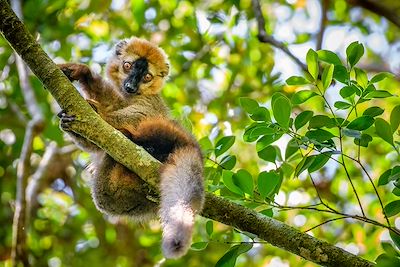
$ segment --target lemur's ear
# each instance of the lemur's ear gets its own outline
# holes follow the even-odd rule
[[[164,70],[161,71],[161,76],[164,77],[168,76],[169,74],[169,72],[170,66],[168,62],[165,64],[165,66]]]
[[[126,41],[125,39],[120,41],[116,44],[115,49],[115,54],[118,56],[122,54],[123,47],[124,48],[127,44],[127,39]]]

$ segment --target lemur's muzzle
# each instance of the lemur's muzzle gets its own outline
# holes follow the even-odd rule
[[[132,68],[132,69],[128,76],[123,83],[123,87],[126,92],[129,93],[133,94],[138,92],[139,91],[139,87],[142,82],[143,77],[147,74],[148,70],[148,63],[146,59],[144,58],[140,58],[134,62]]]

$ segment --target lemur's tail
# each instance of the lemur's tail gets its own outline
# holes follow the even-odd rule
[[[185,254],[190,247],[195,215],[201,211],[204,201],[203,168],[202,154],[198,145],[194,138],[181,127],[175,123],[165,118],[149,118],[140,123],[132,138],[134,142],[140,145],[156,158],[164,163],[160,170],[160,176],[161,180],[160,187],[161,194],[159,215],[160,215],[163,232],[162,248],[165,258],[177,258]]]

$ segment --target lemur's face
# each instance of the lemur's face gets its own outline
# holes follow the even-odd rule
[[[130,94],[142,94],[147,95],[159,93],[169,73],[169,65],[164,51],[148,41],[133,37],[133,38],[121,41],[116,45],[115,54],[110,60],[108,66],[108,74],[112,81],[124,92]]]

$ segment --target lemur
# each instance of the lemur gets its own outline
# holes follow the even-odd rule
[[[93,143],[72,131],[69,125],[76,117],[63,111],[59,113],[61,129],[68,133],[80,148],[92,154],[93,182],[91,189],[94,202],[101,212],[114,216],[127,215],[138,221],[146,221],[159,214],[163,231],[162,249],[165,258],[178,258],[185,254],[190,247],[195,215],[201,211],[204,203],[203,164],[201,149],[193,136],[169,118],[169,111],[161,97],[160,92],[169,74],[169,65],[165,51],[144,39],[132,38],[120,41],[115,47],[115,51],[106,65],[108,81],[92,71],[87,65],[71,63],[58,65],[64,73],[71,81],[79,81],[83,95],[105,121],[128,136],[133,142],[141,146],[162,163],[160,170],[160,205],[146,198],[146,193],[140,191],[141,180],[136,174],[117,162]]]

